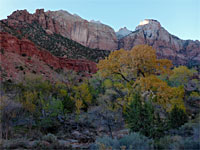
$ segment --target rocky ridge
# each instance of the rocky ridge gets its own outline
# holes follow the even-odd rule
[[[107,50],[113,50],[122,48],[129,50],[136,45],[147,44],[156,49],[158,58],[166,58],[172,60],[174,65],[186,65],[190,67],[199,66],[200,62],[200,43],[198,40],[194,41],[190,40],[182,40],[175,36],[170,34],[167,30],[164,29],[158,21],[151,19],[147,19],[143,21],[136,27],[135,31],[130,31],[125,28],[120,29],[116,34],[111,27],[96,21],[88,21],[83,19],[77,15],[73,15],[64,10],[54,11],[44,11],[44,9],[37,9],[35,13],[31,14],[25,10],[15,11],[6,19],[0,21],[1,31],[9,33],[19,38],[24,37],[35,43],[36,45],[49,51],[56,56],[74,59],[87,59],[95,62],[107,56],[111,52]],[[93,49],[89,49],[92,48],[99,48],[105,50]],[[90,48],[84,47],[83,45],[90,47]]]
[[[71,59],[85,59],[90,60],[96,62],[98,62],[99,59],[103,58],[109,54],[109,51],[96,49],[91,49],[80,44],[74,41],[64,37],[63,36],[59,34],[53,33],[49,30],[44,29],[39,23],[39,21],[32,19],[29,20],[35,20],[31,22],[26,22],[22,21],[25,19],[21,19],[21,14],[20,17],[15,18],[11,17],[8,17],[8,19],[2,20],[0,22],[0,31],[5,32],[11,34],[19,39],[24,38],[28,39],[34,43],[37,47],[43,48],[47,50],[56,56],[63,57]],[[27,14],[22,16],[28,16],[24,18],[29,18],[33,17],[31,14],[27,13]],[[28,11],[26,11],[22,11],[22,15],[23,13]]]
[[[49,34],[56,33],[68,38],[81,44],[88,47],[93,48],[107,50],[113,50],[117,49],[117,39],[114,30],[110,27],[106,25],[99,23],[89,22],[76,15],[73,15],[64,10],[54,11],[49,11],[45,12],[44,9],[37,9],[35,13],[34,14],[30,14],[27,10],[22,10],[13,12],[9,17],[8,15],[8,19],[11,19],[29,23],[30,24],[34,22],[38,22]]]
[[[174,65],[186,65],[191,67],[192,66],[199,66],[200,62],[200,43],[198,40],[194,41],[190,40],[182,40],[175,36],[170,34],[167,30],[164,29],[158,21],[150,19],[145,19],[147,20],[142,21],[139,26],[137,26],[135,31],[119,40],[119,42],[118,49],[123,48],[127,50],[129,50],[136,45],[145,44],[149,45],[156,49],[157,51],[157,56],[160,58],[165,58],[169,59],[173,61]]]
[[[120,28],[116,33],[117,38],[118,40],[130,34],[132,31],[128,30],[125,26],[124,28]]]
[[[1,61],[1,80],[10,79],[21,79],[27,73],[41,74],[46,78],[53,81],[57,79],[58,79],[59,73],[58,74],[56,70],[73,70],[79,72],[84,72],[86,76],[87,75],[91,73],[96,73],[97,70],[96,63],[93,62],[88,60],[77,60],[69,59],[61,57],[57,57],[53,55],[49,52],[47,50],[36,47],[34,43],[33,43],[27,39],[21,39],[21,40],[5,32],[0,32],[0,39],[1,51],[0,55]]]

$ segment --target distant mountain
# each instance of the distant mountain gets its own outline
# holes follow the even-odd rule
[[[84,46],[74,41],[52,31],[44,27],[54,25],[53,20],[47,18],[47,16],[40,14],[40,10],[37,10],[37,15],[33,15],[29,13],[25,10],[21,11],[16,11],[10,16],[6,19],[0,21],[0,56],[1,60],[0,73],[0,80],[15,79],[13,80],[23,79],[23,76],[28,73],[40,74],[50,80],[55,81],[60,79],[60,70],[73,70],[79,72],[80,76],[87,76],[97,71],[96,62],[101,59],[108,55],[110,52],[106,50],[92,49]],[[77,20],[80,19],[78,16],[74,16]],[[46,17],[45,21],[43,19]],[[52,25],[50,22],[52,21]]]
[[[137,26],[135,31],[131,31],[126,28],[121,28],[116,34],[112,28],[97,21],[88,21],[75,14],[73,15],[64,10],[54,11],[49,11],[45,12],[44,9],[39,9],[33,14],[31,14],[25,10],[19,10],[14,12],[6,19],[0,21],[1,67],[1,75],[6,76],[9,78],[14,78],[28,72],[32,72],[40,74],[42,72],[48,77],[54,78],[59,75],[54,70],[63,69],[71,69],[80,72],[94,73],[97,71],[96,62],[108,56],[111,50],[116,50],[122,48],[129,50],[133,47],[140,44],[146,44],[151,46],[156,49],[158,58],[166,58],[172,60],[174,65],[186,65],[190,67],[198,67],[200,71],[200,41],[182,40],[166,31],[157,20],[147,19],[143,21]],[[20,70],[21,74],[17,74]]]
[[[118,41],[118,49],[123,48],[127,50],[129,50],[136,45],[145,44],[149,45],[153,47],[157,50],[157,56],[160,58],[165,58],[169,59],[173,61],[174,65],[186,65],[190,67],[195,66],[199,67],[200,65],[200,43],[198,40],[194,41],[190,40],[182,40],[175,36],[170,34],[167,30],[164,29],[158,21],[150,19],[147,19],[143,21],[136,27],[135,31],[126,36],[122,38]]]
[[[48,30],[49,33],[55,33],[72,40],[78,42],[83,45],[87,47],[98,49],[111,50],[117,49],[117,39],[114,30],[110,27],[106,25],[100,23],[94,22],[90,22],[81,18],[81,17],[77,15],[73,15],[64,10],[54,11],[50,11],[44,12],[44,9],[37,9],[35,13],[33,14],[28,13],[26,10],[16,11],[11,14],[8,18],[8,19],[12,19],[17,20],[22,22],[26,22],[31,24],[35,22],[37,22],[43,29]]]
[[[72,40],[52,31],[53,29],[57,29],[55,24],[53,20],[49,18],[42,13],[43,12],[42,10],[38,10],[36,11],[37,13],[33,15],[29,13],[25,10],[21,11],[17,11],[15,12],[10,16],[7,18],[9,19],[1,20],[0,23],[1,28],[0,31],[1,31],[9,33],[21,39],[22,38],[26,38],[33,42],[35,45],[47,50],[56,56],[68,58],[73,59],[85,59],[90,60],[96,62],[98,62],[99,59],[103,58],[109,54],[109,51],[96,49],[92,49],[84,46]],[[75,19],[79,20],[80,18],[76,16]],[[50,30],[51,28],[52,26],[52,30]]]
[[[118,40],[130,34],[132,31],[128,30],[125,26],[124,28],[120,28],[116,33],[117,37]]]

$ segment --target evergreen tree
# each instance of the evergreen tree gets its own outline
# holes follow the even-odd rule
[[[129,105],[128,105],[126,110],[125,113],[125,120],[129,129],[133,132],[139,132],[144,135],[150,137],[156,138],[162,136],[164,132],[164,126],[162,126],[164,122],[159,116],[159,114],[155,115],[154,107],[153,106],[151,102],[152,101],[144,102],[146,101],[142,101],[140,94],[136,93],[135,95],[134,93],[133,99]]]
[[[186,113],[184,112],[185,111],[179,108],[175,105],[171,112],[170,112],[168,117],[169,123],[169,127],[172,128],[177,128],[181,126],[182,125],[187,122],[188,118]]]

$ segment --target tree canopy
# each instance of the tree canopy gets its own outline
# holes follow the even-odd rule
[[[102,72],[103,76],[107,77],[108,76],[117,76],[128,82],[132,81],[130,80],[135,80],[139,77],[145,77],[151,75],[155,75],[163,73],[169,73],[171,72],[170,68],[172,67],[172,64],[170,60],[164,59],[157,59],[156,55],[156,51],[150,46],[146,45],[138,45],[133,48],[129,51],[122,49],[112,52],[108,57],[103,60],[99,60],[101,61],[97,64],[99,71]]]

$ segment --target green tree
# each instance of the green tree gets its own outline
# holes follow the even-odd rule
[[[154,138],[159,137],[163,135],[165,129],[163,125],[163,120],[160,119],[159,114],[156,115],[154,108],[151,102],[149,101],[147,102],[142,100],[142,99],[139,93],[137,93],[133,95],[133,98],[129,105],[128,105],[124,114],[125,116],[125,120],[127,124],[127,125],[131,130],[133,132],[139,132],[144,135],[149,137],[153,137]]]
[[[179,108],[175,105],[171,112],[169,114],[169,118],[168,116],[169,122],[170,129],[171,128],[177,128],[181,126],[182,125],[187,122],[188,118],[186,113],[181,109]]]
[[[198,72],[197,71],[193,69],[189,69],[185,66],[178,66],[180,67],[176,67],[171,71],[173,72],[169,77],[169,84],[172,86],[179,87],[177,86],[182,86],[186,85],[194,74]]]
[[[92,95],[90,89],[89,83],[88,82],[84,82],[79,85],[78,86],[74,86],[74,96],[72,98],[75,102],[77,106],[79,106],[81,107],[79,108],[84,108],[87,112],[87,110],[89,106],[90,104],[91,106],[92,100]],[[80,106],[80,101],[79,103],[80,99],[82,102],[82,104],[83,106]]]

